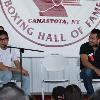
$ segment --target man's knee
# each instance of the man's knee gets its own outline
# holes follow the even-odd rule
[[[3,73],[3,77],[2,78],[3,84],[5,84],[11,81],[12,76],[12,72],[8,71],[4,71]]]
[[[7,78],[11,79],[12,77],[12,72],[10,71],[4,71],[5,76],[4,74],[4,76]]]
[[[29,76],[22,76],[23,81],[29,81],[30,80]]]
[[[85,77],[85,78],[89,77],[93,77],[93,70],[88,68],[86,68],[82,70],[81,73],[81,77]]]

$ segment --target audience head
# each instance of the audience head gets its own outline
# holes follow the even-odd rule
[[[29,99],[25,94],[23,90],[17,86],[16,85],[15,83],[10,83],[12,82],[8,83],[1,88],[0,89],[0,100],[29,100]]]
[[[64,96],[65,88],[61,86],[56,86],[58,87],[54,87],[52,93],[52,99],[55,100],[64,100]]]
[[[73,84],[72,85],[68,85],[65,89],[65,98],[64,96],[65,99],[63,100],[83,100],[83,98],[81,90],[77,85]]]
[[[100,89],[96,91],[91,95],[90,100],[100,100]]]
[[[4,30],[4,27],[2,26],[0,26],[0,30]]]

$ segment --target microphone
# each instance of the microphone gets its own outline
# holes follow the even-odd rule
[[[8,45],[5,45],[6,48],[18,48],[18,49],[20,48]]]
[[[12,48],[12,46],[8,46],[6,45],[7,48]]]
[[[13,47],[8,45],[4,45],[4,46],[5,49],[10,48],[15,48],[17,47]]]
[[[13,46],[7,45],[4,47],[11,48],[22,49],[26,49],[24,48],[17,47]]]
[[[4,45],[4,48],[13,48],[10,46]]]

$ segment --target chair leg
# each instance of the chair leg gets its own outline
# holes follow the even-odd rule
[[[70,80],[68,80],[68,85],[70,85]]]
[[[44,100],[44,93],[43,82],[42,85],[42,100]]]
[[[78,80],[78,85],[81,89],[81,80]]]

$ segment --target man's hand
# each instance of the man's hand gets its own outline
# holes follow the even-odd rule
[[[28,70],[27,72],[26,70],[22,68],[22,75],[29,76]],[[14,71],[21,73],[21,68],[16,68]]]
[[[93,70],[96,72],[97,76],[100,76],[100,69],[95,68],[97,69]]]
[[[29,76],[28,70],[27,72],[26,70],[22,68],[22,75]],[[13,71],[21,73],[21,68],[17,68]]]
[[[0,68],[0,70],[4,71],[9,69],[8,68],[7,66],[2,66],[4,67]]]
[[[8,68],[9,71],[21,73],[21,68],[17,68],[9,67]],[[29,76],[28,70],[27,72],[26,70],[22,68],[22,75]]]
[[[16,69],[15,67],[13,71],[15,71],[21,73],[21,68],[19,60],[15,60],[17,61],[14,61],[14,63],[16,67]],[[27,72],[22,66],[22,75],[29,76],[28,70]]]
[[[22,70],[22,75],[29,76],[29,74],[27,70],[23,69]],[[20,70],[20,72],[21,72],[21,71]]]

